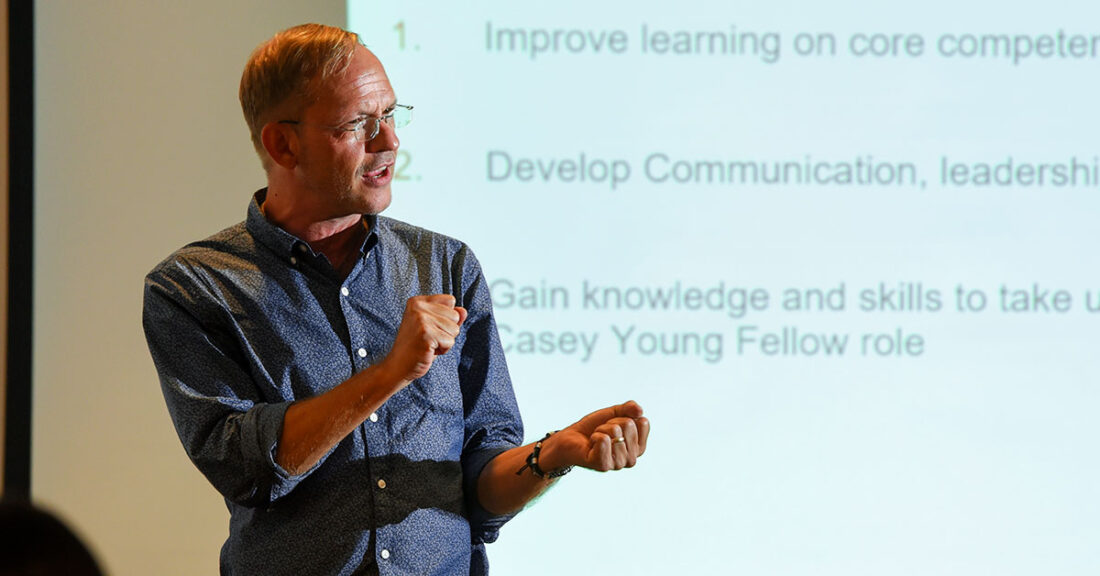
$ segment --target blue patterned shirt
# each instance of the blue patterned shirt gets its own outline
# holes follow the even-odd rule
[[[411,574],[422,575],[487,574],[484,544],[493,541],[508,516],[490,516],[476,501],[476,481],[484,465],[498,454],[522,442],[522,426],[491,309],[488,285],[471,250],[456,240],[385,217],[364,217],[370,231],[355,267],[344,281],[323,255],[265,219],[259,208],[266,190],[259,191],[250,204],[245,222],[178,250],[146,277],[143,324],[170,414],[189,457],[225,499],[231,515],[229,537],[221,552],[222,574]],[[292,402],[323,393],[383,358],[391,347],[408,297],[449,292],[470,313],[452,350],[436,358],[428,374],[398,392],[309,471],[292,476],[273,461],[286,409]]]

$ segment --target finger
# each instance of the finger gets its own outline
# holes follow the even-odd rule
[[[637,456],[640,456],[645,453],[650,429],[650,422],[648,418],[642,417],[635,420],[636,427],[638,432],[637,447]]]
[[[624,436],[622,426],[617,421],[611,421],[598,426],[593,433],[601,433],[606,435],[613,441]]]
[[[629,439],[633,438],[632,434],[636,434],[636,429],[635,420],[631,418],[621,417],[611,419],[598,426],[597,429],[608,427],[618,427],[621,436],[625,436]]]
[[[455,340],[459,332],[458,326],[448,319],[432,313],[430,310],[420,309],[412,317],[405,319],[412,324],[424,346],[436,355],[445,353],[454,346]]]
[[[642,418],[636,420],[629,418],[614,418],[597,427],[596,431],[610,435],[612,444],[612,453],[615,469],[630,468],[637,464],[637,459],[645,450],[645,443],[648,437],[648,419]],[[639,422],[644,422],[645,431],[639,429]]]
[[[456,303],[455,295],[450,294],[434,294],[421,297],[422,298],[430,303],[448,308],[454,308]]]
[[[606,434],[602,433],[593,433],[590,438],[590,446],[586,457],[587,467],[594,470],[603,472],[611,469],[613,465],[611,442],[611,438]]]
[[[627,440],[625,434],[617,437],[613,437],[611,441],[611,445],[613,465],[613,470],[620,470],[631,465],[630,460],[630,445]]]
[[[632,400],[629,400],[617,406],[617,411],[616,416],[628,417],[635,419],[643,416],[643,409],[638,403]]]
[[[450,317],[454,323],[458,323],[460,318],[459,314],[455,309],[455,296],[448,294],[435,294],[437,295],[415,296],[407,300],[406,311],[416,311],[422,314],[436,315]]]
[[[429,332],[434,343],[433,349],[436,355],[440,355],[446,353],[454,346],[459,330],[458,325],[450,322],[448,318],[437,318],[429,320],[430,324],[425,325],[425,329]]]
[[[449,308],[436,304],[424,303],[420,310],[420,318],[426,337],[430,339],[432,348],[437,355],[444,353],[454,346],[455,341],[460,334],[464,311],[459,313],[460,308]]]
[[[468,312],[465,308],[458,306],[447,306],[443,304],[434,304],[430,309],[431,313],[439,319],[439,325],[452,335],[457,336],[459,332],[458,330],[463,324],[468,316]]]
[[[441,335],[435,338],[433,351],[436,356],[442,355],[448,352],[454,346],[455,340],[454,338],[446,335]]]
[[[457,337],[460,331],[462,316],[455,308],[444,308],[441,307],[430,310],[428,317],[428,321],[437,329],[452,337]]]
[[[597,428],[596,432],[608,436],[610,440],[611,470],[619,470],[625,467],[629,461],[628,448],[626,437],[626,432],[622,426],[614,420]]]
[[[623,441],[616,443],[613,438],[613,448],[620,447],[624,460],[624,467],[629,468],[636,466],[638,453],[638,430],[635,421],[631,419],[625,419],[625,422],[621,426],[623,433]]]
[[[612,406],[595,411],[582,418],[581,423],[589,426],[593,428],[599,424],[618,417],[635,418],[641,417],[643,413],[640,405],[633,401],[629,401],[622,404]]]
[[[432,295],[413,296],[407,300],[406,308],[425,309],[437,308],[452,309],[455,305],[455,296],[448,294],[436,294]]]

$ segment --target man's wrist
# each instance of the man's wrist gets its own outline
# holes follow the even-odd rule
[[[386,395],[392,394],[408,386],[412,381],[399,372],[393,369],[390,364],[384,358],[382,361],[368,368],[364,372],[375,385],[381,387],[390,393]]]
[[[387,401],[391,396],[408,385],[411,381],[403,380],[383,362],[369,367],[353,376],[352,381],[356,383],[357,397],[352,401],[362,409],[372,412]]]
[[[558,460],[555,449],[556,443],[553,439],[557,432],[551,432],[535,443],[523,466],[515,473],[520,476],[527,470],[540,479],[551,480],[563,476],[572,470],[573,465],[564,465]]]

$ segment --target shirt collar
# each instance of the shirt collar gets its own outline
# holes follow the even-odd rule
[[[306,251],[310,250],[308,244],[304,241],[267,220],[262,211],[261,207],[266,197],[267,187],[257,191],[253,196],[248,207],[246,221],[246,229],[255,239],[266,246],[277,254],[291,255],[303,250],[299,247],[305,247]],[[363,215],[363,221],[369,231],[360,250],[364,254],[379,242],[378,229],[379,221],[377,215]]]

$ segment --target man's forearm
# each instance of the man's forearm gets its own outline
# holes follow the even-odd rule
[[[517,474],[519,470],[525,466],[527,457],[532,453],[534,443],[511,449],[497,456],[486,465],[478,479],[478,500],[485,510],[495,515],[512,513],[521,509],[545,491],[556,480],[547,478],[540,478],[529,469]],[[539,467],[548,472],[569,465],[559,461],[553,436],[544,442],[539,455]]]
[[[334,447],[379,408],[393,394],[408,384],[389,374],[382,365],[374,365],[354,375],[346,381],[323,394],[294,403],[287,409],[275,458],[277,464],[292,475],[301,474],[314,466]]]

